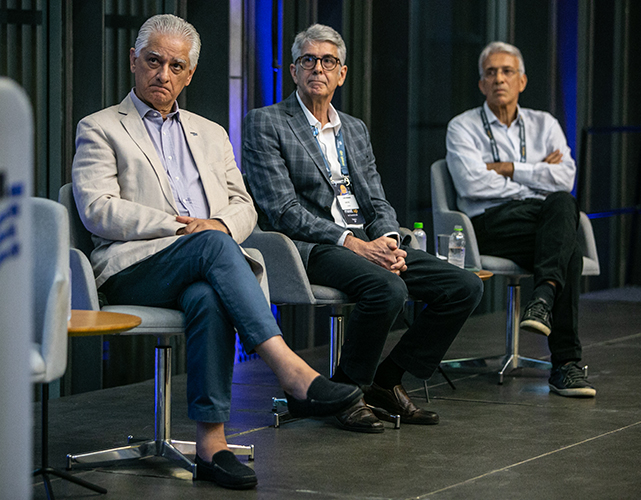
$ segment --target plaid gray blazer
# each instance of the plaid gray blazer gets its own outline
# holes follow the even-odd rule
[[[267,220],[259,219],[262,229],[282,232],[294,241],[306,266],[311,248],[318,243],[336,244],[345,229],[335,224],[330,210],[334,195],[321,153],[312,134],[309,124],[293,92],[289,97],[277,104],[250,111],[244,119],[243,130],[242,165],[255,203],[265,215]],[[362,121],[339,111],[347,156],[349,172],[356,198],[366,220],[365,230],[371,241],[389,232],[400,230],[395,211],[386,199],[379,175],[376,169],[375,160],[366,126]]]

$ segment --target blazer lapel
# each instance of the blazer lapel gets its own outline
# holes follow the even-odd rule
[[[287,121],[294,134],[298,139],[326,180],[331,184],[324,160],[317,141],[313,136],[310,125],[304,113],[299,104],[294,92],[283,102],[286,106],[286,110],[290,117]]]
[[[146,157],[150,163],[156,174],[166,200],[170,204],[177,214],[179,213],[175,203],[169,182],[165,171],[142,120],[129,95],[121,102],[118,110],[121,115],[121,123],[134,142]]]

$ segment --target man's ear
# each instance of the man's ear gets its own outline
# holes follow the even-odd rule
[[[136,57],[135,52],[135,48],[131,47],[133,48],[130,48],[129,58],[130,60],[130,70],[133,74],[135,70],[135,63]]]
[[[294,64],[290,64],[290,73],[295,84],[297,85],[297,76],[296,65]]]
[[[526,74],[521,74],[520,76],[519,87],[519,91],[520,93],[524,91],[527,85],[528,80]]]

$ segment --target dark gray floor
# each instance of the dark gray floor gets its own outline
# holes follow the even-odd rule
[[[136,464],[73,473],[110,490],[105,499],[383,499],[489,499],[498,498],[629,499],[641,497],[641,406],[639,399],[641,376],[641,302],[619,301],[614,293],[605,299],[582,298],[580,316],[585,363],[590,365],[590,377],[598,391],[596,399],[568,399],[548,393],[547,373],[526,369],[509,376],[501,387],[493,367],[469,372],[449,372],[458,387],[454,392],[437,374],[430,381],[430,409],[439,412],[441,424],[430,427],[404,426],[399,430],[388,427],[383,435],[362,435],[339,430],[328,420],[301,419],[274,430],[269,410],[272,395],[279,393],[275,378],[261,361],[252,361],[236,366],[232,420],[227,427],[229,442],[256,445],[255,469],[260,482],[256,491],[234,492],[201,482],[192,483],[187,473],[156,459]],[[153,436],[153,381],[54,400],[50,403],[50,453],[52,465],[63,468],[65,454],[121,445],[127,435]],[[504,314],[493,314],[471,318],[447,356],[492,355],[502,351]],[[194,425],[186,419],[185,378],[181,376],[174,379],[174,439],[193,439]],[[101,498],[101,496],[63,481],[52,481],[57,499]],[[545,338],[523,333],[521,351],[524,355],[542,357],[547,355]],[[327,348],[301,353],[315,368],[326,372]],[[421,381],[407,377],[404,383],[419,405],[426,405]],[[43,484],[38,480],[33,489],[35,499],[45,498]]]

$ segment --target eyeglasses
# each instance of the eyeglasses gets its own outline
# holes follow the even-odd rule
[[[515,76],[519,71],[514,68],[510,67],[506,67],[502,68],[487,68],[483,74],[483,78],[487,80],[492,80],[496,78],[500,71],[504,76],[504,77],[509,79]]]
[[[333,56],[329,55],[325,55],[321,57],[316,57],[312,55],[306,54],[300,57],[295,61],[300,63],[301,67],[306,70],[311,70],[316,67],[317,61],[321,60],[321,65],[324,70],[329,71],[333,70],[338,65],[340,65],[340,60]]]

